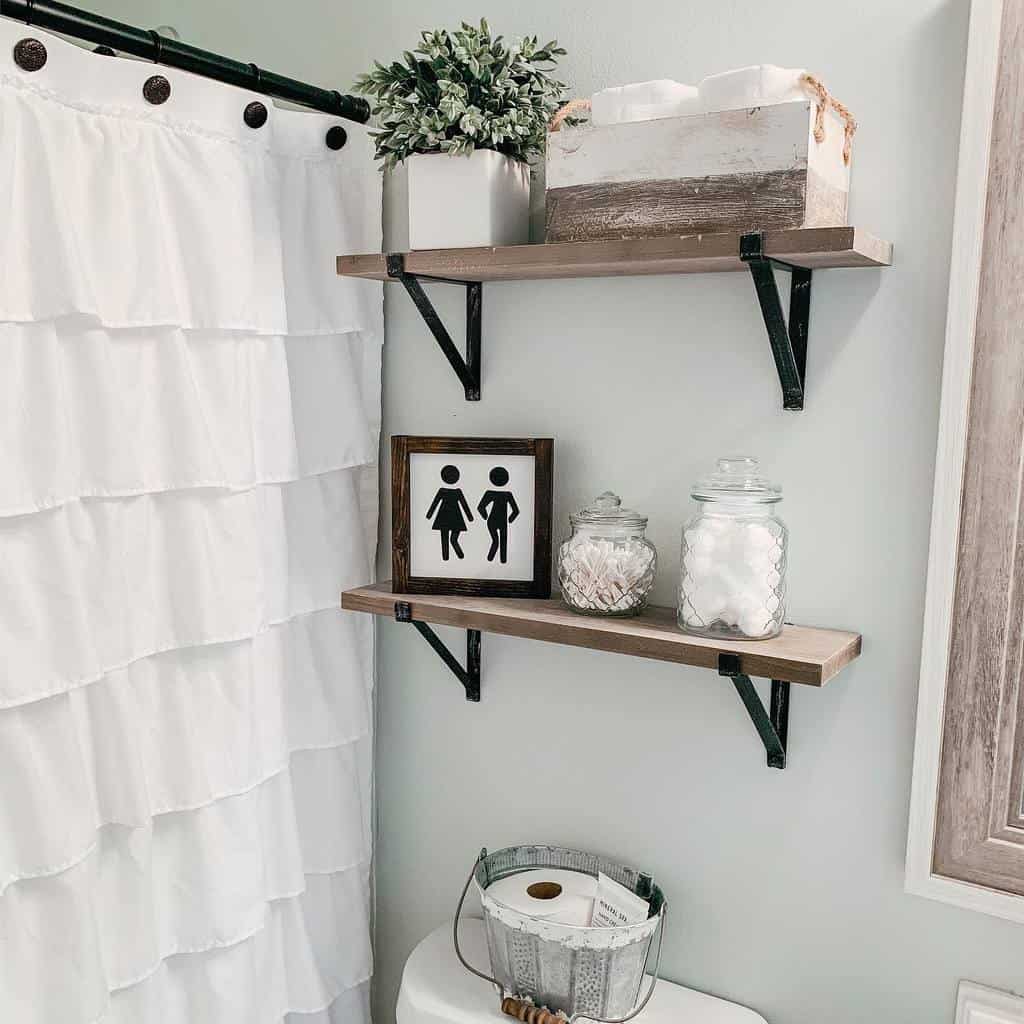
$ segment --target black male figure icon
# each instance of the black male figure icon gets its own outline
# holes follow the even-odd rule
[[[478,513],[485,518],[492,542],[486,559],[492,562],[500,550],[500,563],[507,564],[508,559],[508,526],[519,516],[520,511],[511,492],[506,490],[489,490],[483,496],[478,505]],[[503,467],[495,467],[490,471],[489,478],[492,485],[501,488],[509,482],[509,472]]]
[[[446,561],[450,560],[450,549],[454,549],[458,559],[466,557],[458,541],[459,535],[467,529],[467,521],[473,521],[470,509],[461,488],[451,486],[439,488],[426,514],[428,521],[437,512],[432,525],[432,529],[440,532],[442,559]],[[452,485],[458,482],[460,475],[458,468],[450,464],[443,467],[440,476],[445,484]]]

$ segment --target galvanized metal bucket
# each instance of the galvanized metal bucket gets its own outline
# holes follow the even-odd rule
[[[548,1016],[528,1011],[525,1007],[545,1007],[574,1021],[583,1018],[608,1024],[624,1024],[645,1007],[657,983],[667,906],[660,889],[647,874],[590,853],[549,846],[515,846],[489,854],[483,849],[470,873],[459,900],[454,927],[455,951],[461,963],[473,973],[499,987],[504,1011],[530,1024],[548,1024]],[[555,868],[579,871],[595,877],[602,872],[651,903],[649,917],[637,925],[595,928],[564,925],[522,914],[488,897],[487,889],[493,882],[513,874],[540,868]],[[488,975],[469,964],[462,955],[458,940],[459,921],[468,890],[475,881],[483,907],[492,975]],[[645,996],[639,997],[655,932],[660,932],[654,974]]]

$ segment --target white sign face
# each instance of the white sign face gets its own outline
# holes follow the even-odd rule
[[[439,453],[412,453],[409,458],[410,516],[410,575],[417,577],[518,581],[531,581],[534,577],[535,483],[535,460],[534,456]]]

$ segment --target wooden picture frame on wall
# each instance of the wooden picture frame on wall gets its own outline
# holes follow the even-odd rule
[[[1024,923],[1024,696],[1021,631],[1024,620],[1024,520],[1022,458],[1024,451],[1024,352],[1020,335],[1024,314],[1024,200],[1017,185],[1024,170],[1018,127],[1024,117],[1024,59],[1017,42],[1024,31],[1024,0],[973,0],[965,83],[922,654],[906,874],[908,892]]]
[[[493,597],[548,598],[551,592],[553,439],[547,438],[464,438],[392,436],[392,585],[395,593],[464,595]]]

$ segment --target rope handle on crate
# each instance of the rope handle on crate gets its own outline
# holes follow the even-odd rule
[[[575,98],[566,102],[556,111],[548,125],[549,132],[555,132],[559,131],[563,122],[569,117],[578,112],[591,111],[591,102],[589,99]]]
[[[849,109],[829,92],[820,79],[809,73],[801,75],[800,84],[817,99],[814,129],[814,139],[820,145],[826,137],[825,124],[825,115],[830,107],[844,121],[844,141],[842,154],[845,166],[850,164],[853,137],[858,127],[857,122]],[[591,100],[576,98],[568,101],[559,108],[550,121],[548,128],[549,132],[558,132],[564,120],[578,112],[591,110]]]
[[[470,973],[494,985],[499,991],[502,1012],[526,1024],[574,1024],[579,1020],[589,1020],[599,1024],[625,1024],[644,1010],[652,997],[660,975],[660,967],[667,913],[667,903],[663,901],[658,917],[658,949],[651,983],[643,999],[630,1013],[618,1018],[603,1018],[574,1013],[570,1018],[516,997],[508,995],[500,982],[469,964],[462,953],[459,942],[459,924],[464,903],[478,866],[488,855],[485,847],[475,860],[465,883],[458,902],[453,927],[454,948],[458,960]],[[641,975],[641,987],[645,976],[650,953],[649,943]]]
[[[852,141],[858,125],[850,110],[842,103],[834,97],[817,77],[809,73],[804,73],[799,81],[817,100],[814,129],[814,140],[819,144],[825,140],[825,115],[830,107],[844,121],[844,141],[842,153],[844,164],[849,166],[851,155]]]

